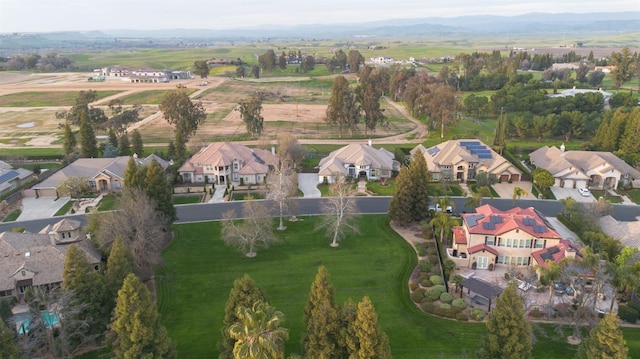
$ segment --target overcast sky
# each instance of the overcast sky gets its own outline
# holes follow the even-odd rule
[[[640,11],[640,0],[447,0],[443,1],[429,0],[215,0],[0,0],[0,33],[13,32],[40,32],[68,30],[143,29],[222,29],[243,28],[273,24],[287,25],[349,23],[401,18],[450,17],[465,15],[515,15],[533,12],[572,13],[628,11]]]

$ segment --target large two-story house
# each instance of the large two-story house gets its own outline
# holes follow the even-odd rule
[[[393,172],[399,170],[399,162],[395,160],[394,154],[384,148],[376,149],[369,142],[369,145],[361,144],[350,144],[332,152],[320,161],[318,175],[319,179],[319,183],[333,183],[337,175],[352,178],[364,177],[368,180],[378,180],[391,177]]]
[[[574,257],[579,252],[579,248],[563,238],[541,214],[531,207],[527,208],[516,207],[506,211],[502,211],[490,205],[484,205],[476,208],[476,213],[462,214],[463,225],[454,227],[452,250],[458,264],[464,264],[468,267],[478,269],[490,269],[500,266],[530,267],[536,265],[547,267],[547,260],[557,262],[566,257]]]
[[[565,151],[564,143],[560,148],[544,146],[530,154],[531,163],[537,167],[546,169],[554,176],[555,180],[554,186],[568,188],[584,188],[605,189],[616,188],[620,184],[624,185],[631,184],[640,179],[640,172],[610,152],[592,151]]]
[[[269,166],[276,164],[276,156],[274,152],[258,148],[251,148],[237,143],[219,142],[203,148],[184,163],[178,171],[185,183],[204,183],[223,184],[243,182],[245,184],[259,184],[264,183],[269,172]]]
[[[419,145],[410,151],[411,156],[423,155],[427,164],[428,169],[431,174],[434,181],[440,181],[444,180],[465,182],[475,178],[476,174],[483,172],[495,175],[501,183],[510,181],[514,182],[522,180],[522,172],[509,161],[478,140],[472,139],[462,139],[460,140],[449,140],[429,148]]]
[[[71,244],[75,244],[84,251],[90,264],[98,271],[101,258],[99,253],[85,237],[81,229],[81,222],[74,220],[64,219],[54,224],[46,226],[38,233],[28,233],[4,232],[0,233],[0,297],[15,297],[20,301],[28,287],[39,287],[43,289],[50,289],[61,285],[63,278],[63,271],[66,252]]]

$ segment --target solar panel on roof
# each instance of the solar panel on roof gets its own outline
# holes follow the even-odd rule
[[[479,153],[477,156],[478,158],[483,159],[491,159],[492,157],[493,156],[489,153]]]
[[[433,156],[439,152],[440,151],[439,147],[435,146],[435,147],[428,149],[427,151],[429,155]]]
[[[18,172],[14,170],[10,170],[10,171],[0,175],[0,183],[3,183],[13,178],[18,176],[19,174]]]
[[[478,141],[461,141],[460,144],[462,146],[477,146],[482,144]]]
[[[495,229],[495,224],[491,222],[483,222],[483,228],[487,230],[491,230]]]
[[[560,250],[559,248],[554,246],[554,247],[549,248],[548,251],[550,254],[554,254],[559,252]]]
[[[533,220],[534,219],[530,218],[527,217],[523,219],[523,224],[526,225],[530,226],[534,224],[533,221]]]
[[[549,252],[545,252],[540,255],[543,260],[543,261],[552,260],[552,256]]]

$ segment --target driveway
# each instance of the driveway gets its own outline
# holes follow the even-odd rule
[[[558,200],[566,198],[573,198],[576,202],[581,203],[590,203],[596,200],[592,194],[588,196],[583,196],[579,193],[578,189],[570,188],[564,188],[553,186],[549,188]]]
[[[22,199],[22,214],[16,219],[19,221],[54,217],[52,216],[71,199],[68,197],[61,197],[57,199],[53,197],[42,197],[38,198],[32,197],[26,197]]]
[[[315,173],[298,173],[298,185],[299,189],[303,192],[305,198],[317,198],[321,197],[321,193],[317,187],[318,183],[318,175]]]
[[[545,217],[545,218],[557,232],[561,235],[563,239],[567,239],[572,243],[579,245],[581,247],[583,246],[577,234],[574,233],[555,217]]]
[[[500,198],[513,199],[514,188],[519,187],[527,191],[527,195],[519,197],[522,199],[536,199],[531,193],[532,187],[532,183],[529,181],[519,181],[521,182],[505,183],[497,183],[492,185],[493,189],[497,192]]]

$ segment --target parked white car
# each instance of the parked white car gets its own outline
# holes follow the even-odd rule
[[[435,206],[431,205],[428,207],[429,211],[441,212],[442,210],[440,204],[436,204]],[[449,205],[449,206],[446,207],[446,212],[448,213],[452,213],[453,211],[453,207]]]
[[[591,196],[591,192],[586,188],[579,188],[578,190],[581,195],[585,197],[589,197]]]

